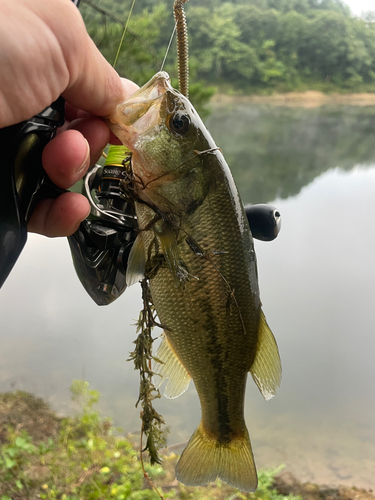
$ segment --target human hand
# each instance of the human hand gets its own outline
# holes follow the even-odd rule
[[[88,167],[96,162],[106,144],[110,141],[110,132],[107,126],[99,117],[108,115],[138,87],[128,80],[123,80],[102,56],[88,35],[78,10],[70,0],[2,0],[0,6],[0,55],[3,61],[0,76],[0,128],[28,119],[48,106],[61,95],[66,99],[66,123],[62,130],[44,149],[42,160],[43,166],[49,177],[57,186],[66,189],[82,178]],[[77,229],[80,222],[88,215],[90,207],[86,198],[76,193],[66,193],[53,200],[44,200],[36,208],[28,226],[29,231],[36,232],[50,236],[68,236]]]

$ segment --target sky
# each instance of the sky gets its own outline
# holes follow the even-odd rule
[[[370,10],[375,11],[375,0],[344,0],[344,1],[350,8],[353,14],[358,15],[360,15],[362,11],[368,11]]]

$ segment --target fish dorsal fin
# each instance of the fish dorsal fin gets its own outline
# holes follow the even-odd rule
[[[159,221],[154,226],[154,231],[160,243],[161,249],[165,259],[165,261],[172,275],[176,287],[187,280],[189,275],[186,269],[180,265],[179,252],[175,231],[171,225],[164,221]]]
[[[127,286],[131,286],[144,278],[146,261],[143,241],[140,235],[138,235],[133,245],[129,255],[128,260],[126,275],[126,282]]]
[[[271,399],[276,393],[280,385],[281,379],[281,362],[276,341],[266,321],[263,311],[261,309],[260,313],[260,317],[258,335],[258,347],[255,359],[250,369],[251,374],[254,380],[265,400]]]
[[[177,356],[164,333],[164,337],[157,351],[156,358],[162,362],[154,361],[153,368],[154,373],[160,376],[160,381],[156,380],[156,385],[158,389],[165,379],[168,379],[164,392],[164,395],[168,398],[176,398],[186,391],[189,385],[191,377],[186,370]]]

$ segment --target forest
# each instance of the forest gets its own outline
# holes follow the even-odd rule
[[[185,5],[189,32],[191,85],[193,95],[195,86],[202,92],[210,92],[209,85],[225,93],[266,93],[312,89],[328,92],[375,92],[375,11],[365,13],[361,18],[352,16],[348,7],[340,0],[207,0],[203,1],[191,0]],[[173,28],[173,0],[136,0],[121,49],[116,68],[120,74],[142,84],[160,69]],[[113,63],[133,0],[82,0],[81,10],[89,33],[106,58]],[[177,75],[176,49],[173,43],[164,68],[174,79]]]

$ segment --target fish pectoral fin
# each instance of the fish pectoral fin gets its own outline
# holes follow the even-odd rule
[[[243,436],[234,439],[228,443],[222,443],[206,433],[203,427],[202,422],[198,427],[190,439],[188,444],[176,466],[176,478],[181,482],[189,486],[201,486],[205,485],[209,482],[214,481],[218,477],[230,485],[243,491],[254,492],[257,487],[257,474],[255,466],[248,432],[246,428]]]
[[[168,379],[164,392],[165,397],[172,399],[176,398],[186,391],[189,385],[191,377],[186,370],[177,356],[164,333],[164,337],[157,351],[156,358],[161,361],[159,362],[155,360],[153,364],[152,371],[156,374],[160,376],[160,383],[159,381],[155,384],[158,389],[165,379]]]
[[[163,220],[154,225],[154,231],[160,243],[161,249],[165,259],[165,261],[172,275],[176,287],[180,285],[189,279],[189,274],[185,267],[181,265],[176,235],[172,226]]]
[[[138,235],[133,245],[128,258],[127,268],[126,275],[126,283],[128,287],[140,281],[144,278],[145,274],[145,269],[146,261],[143,241],[140,235]]]
[[[254,380],[265,400],[271,399],[276,393],[280,385],[282,371],[279,353],[276,341],[266,321],[263,311],[261,309],[260,313],[260,317],[258,335],[258,343],[257,352],[253,363],[250,369],[251,374]]]

